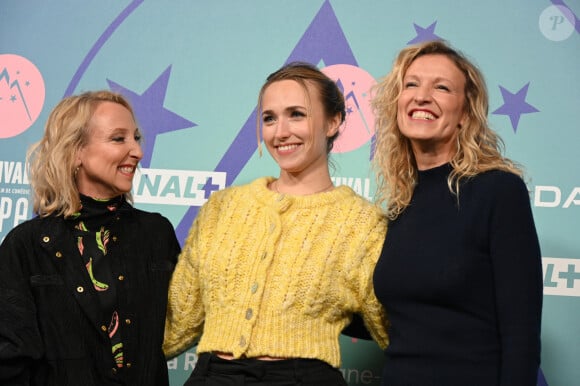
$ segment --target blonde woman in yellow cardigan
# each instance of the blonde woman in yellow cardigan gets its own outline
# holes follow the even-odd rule
[[[198,363],[185,385],[317,385],[347,385],[338,369],[340,365],[339,335],[355,313],[360,313],[373,338],[384,348],[387,343],[385,315],[374,294],[371,277],[386,231],[386,223],[379,210],[346,186],[334,187],[330,178],[328,156],[346,114],[344,98],[335,83],[314,66],[304,63],[291,63],[270,75],[259,93],[257,135],[280,168],[279,178],[262,177],[245,186],[233,187],[214,193],[200,211],[190,231],[171,281],[164,347],[167,358],[178,355],[197,343]]]

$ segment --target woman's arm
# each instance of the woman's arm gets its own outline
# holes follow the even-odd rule
[[[202,210],[194,222],[194,223],[186,240],[171,279],[169,287],[167,313],[166,317],[163,350],[168,359],[175,357],[191,347],[202,331],[204,316],[204,309],[201,296],[198,263],[198,246],[200,234],[199,226],[202,221]]]
[[[27,259],[26,253],[30,253],[30,246],[21,240],[22,230],[18,229],[9,233],[0,247],[0,384],[21,385],[28,385],[30,381],[33,362],[42,356],[43,346],[39,330],[36,322],[37,318],[35,306],[28,282],[28,277],[23,271],[21,263]]]
[[[497,185],[496,194],[490,227],[490,254],[492,260],[499,332],[502,352],[501,377],[500,386],[513,386],[536,385],[538,368],[540,363],[540,337],[543,291],[541,253],[530,204],[529,194],[523,181],[517,176],[505,173]]]

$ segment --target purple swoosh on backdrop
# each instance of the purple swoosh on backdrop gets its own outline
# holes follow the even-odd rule
[[[123,22],[144,0],[134,0],[123,10],[107,28],[95,43],[75,73],[65,92],[64,97],[72,95],[80,80],[90,64],[104,44],[110,38],[113,33]]]
[[[577,15],[575,15],[571,8],[567,6],[563,0],[551,0],[552,4],[558,6],[563,6],[567,8],[570,12],[570,15],[566,13],[564,13],[564,15],[569,21],[572,25],[574,25],[577,32],[580,33],[580,20]]]

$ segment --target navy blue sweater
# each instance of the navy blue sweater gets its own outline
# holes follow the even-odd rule
[[[458,199],[448,190],[447,179],[452,167],[448,164],[421,172],[410,206],[395,220],[390,223],[384,247],[374,273],[375,294],[385,307],[390,321],[390,344],[385,351],[386,359],[382,384],[389,386],[514,386],[535,385],[540,361],[540,331],[543,287],[540,249],[525,183],[516,175],[499,170],[483,173],[462,183]]]

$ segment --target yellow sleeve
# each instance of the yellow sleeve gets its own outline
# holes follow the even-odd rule
[[[171,279],[169,287],[168,300],[163,347],[163,351],[168,359],[176,356],[193,346],[196,339],[201,333],[203,328],[204,310],[200,289],[199,262],[201,225],[203,225],[203,206],[191,228]]]

